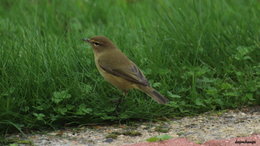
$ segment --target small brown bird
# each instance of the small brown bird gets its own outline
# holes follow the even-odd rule
[[[120,89],[126,94],[128,90],[134,88],[139,90],[145,93],[156,101],[161,104],[166,104],[169,100],[166,98],[157,91],[150,86],[147,80],[144,75],[136,65],[112,43],[112,41],[107,38],[103,36],[96,36],[89,39],[84,39],[82,40],[87,42],[91,45],[93,49],[96,67],[97,67],[101,75],[109,82],[113,85]]]

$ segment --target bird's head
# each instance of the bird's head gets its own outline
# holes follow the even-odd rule
[[[116,48],[116,47],[113,43],[112,41],[107,38],[103,36],[96,36],[92,37],[88,39],[84,39],[82,40],[90,44],[94,50],[98,52],[105,51],[107,50]]]

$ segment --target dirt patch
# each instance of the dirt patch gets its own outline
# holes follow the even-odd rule
[[[260,108],[258,105],[257,107],[245,108],[238,110],[230,110],[223,112],[205,113],[201,115],[193,117],[185,117],[181,119],[173,119],[166,122],[153,122],[135,123],[132,125],[117,125],[95,126],[91,126],[47,132],[44,134],[34,134],[26,135],[26,137],[22,137],[19,135],[13,135],[9,138],[24,139],[29,140],[36,145],[54,146],[72,145],[105,146],[116,146],[133,144],[137,144],[133,146],[140,146],[136,143],[147,144],[160,144],[170,142],[174,142],[188,144],[218,145],[218,142],[227,143],[227,145],[235,143],[235,140],[246,141],[252,140],[249,136],[254,137],[259,146],[260,124]],[[172,137],[172,139],[160,142],[150,143],[146,143],[146,140],[154,136],[162,135],[166,134]],[[245,144],[244,142],[239,145]],[[238,137],[243,139],[237,139]]]

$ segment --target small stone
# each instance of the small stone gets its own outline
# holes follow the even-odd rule
[[[112,138],[107,138],[104,142],[110,143],[114,141],[113,140]]]
[[[242,116],[246,116],[246,114],[242,112],[241,113]]]
[[[141,125],[140,128],[145,129],[147,129],[147,126],[143,125]]]
[[[183,127],[188,128],[192,128],[196,127],[196,124],[188,124],[190,125],[186,125]]]
[[[232,115],[225,115],[224,118],[227,119],[231,119],[235,117]]]

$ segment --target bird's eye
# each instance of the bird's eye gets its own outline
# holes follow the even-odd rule
[[[93,42],[93,45],[98,46],[102,45],[101,44],[97,42]]]

